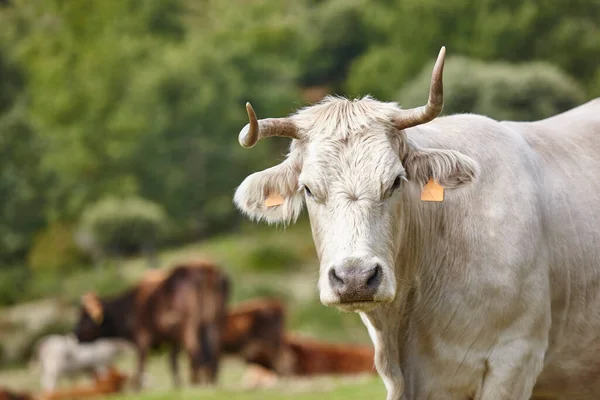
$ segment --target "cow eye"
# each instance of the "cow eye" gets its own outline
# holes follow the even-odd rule
[[[399,189],[402,183],[403,177],[402,175],[398,175],[395,179],[391,187],[392,191]]]
[[[309,197],[313,197],[313,195],[309,188],[306,186],[304,186],[304,190],[307,196]]]

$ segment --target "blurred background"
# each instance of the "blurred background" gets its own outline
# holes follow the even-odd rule
[[[232,195],[246,175],[282,161],[289,142],[275,137],[247,151],[238,146],[237,134],[247,121],[244,105],[249,100],[260,118],[283,116],[328,94],[374,97],[409,107],[426,103],[432,65],[442,44],[447,46],[444,114],[473,111],[499,119],[533,120],[559,113],[600,95],[600,3],[596,0],[159,0],[0,0],[0,288],[0,382],[36,389],[37,380],[24,366],[38,337],[71,330],[80,296],[91,289],[102,295],[116,294],[132,284],[149,268],[166,268],[178,261],[204,255],[222,264],[233,278],[232,303],[257,296],[275,296],[284,299],[290,310],[289,328],[322,339],[351,342],[368,342],[368,335],[358,316],[325,308],[318,303],[316,286],[318,264],[305,214],[296,225],[285,228],[251,224],[233,208]],[[374,395],[383,397],[384,387],[377,378],[332,384],[330,398]],[[162,358],[150,373],[168,390]],[[301,396],[322,398],[309,386]]]

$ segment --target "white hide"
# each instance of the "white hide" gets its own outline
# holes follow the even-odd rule
[[[41,373],[40,380],[41,388],[45,391],[50,391],[56,388],[58,380],[64,376],[71,376],[78,373],[95,371],[101,373],[108,367],[114,364],[117,359],[130,345],[119,339],[101,339],[88,343],[79,343],[73,335],[48,335],[41,340],[37,347],[37,361]]]

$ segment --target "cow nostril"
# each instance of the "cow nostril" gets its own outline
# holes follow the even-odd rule
[[[367,281],[367,286],[370,287],[374,287],[378,285],[381,279],[382,271],[382,269],[380,265],[376,265],[376,266],[373,270]]]
[[[335,284],[343,284],[344,282],[336,273],[334,268],[331,268],[329,272],[329,277],[331,282]]]

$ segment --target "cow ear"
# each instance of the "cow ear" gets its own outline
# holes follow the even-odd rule
[[[270,224],[282,223],[287,224],[295,222],[303,208],[304,200],[303,194],[298,188],[298,179],[300,172],[299,163],[290,157],[280,164],[247,177],[236,190],[233,203],[250,218],[256,221],[265,221]]]
[[[479,171],[479,166],[477,162],[471,158],[457,151],[450,150],[423,148],[416,148],[411,146],[404,159],[404,164],[409,179],[417,182],[423,186],[431,179],[436,181],[445,188],[452,189],[471,182],[477,178]]]

